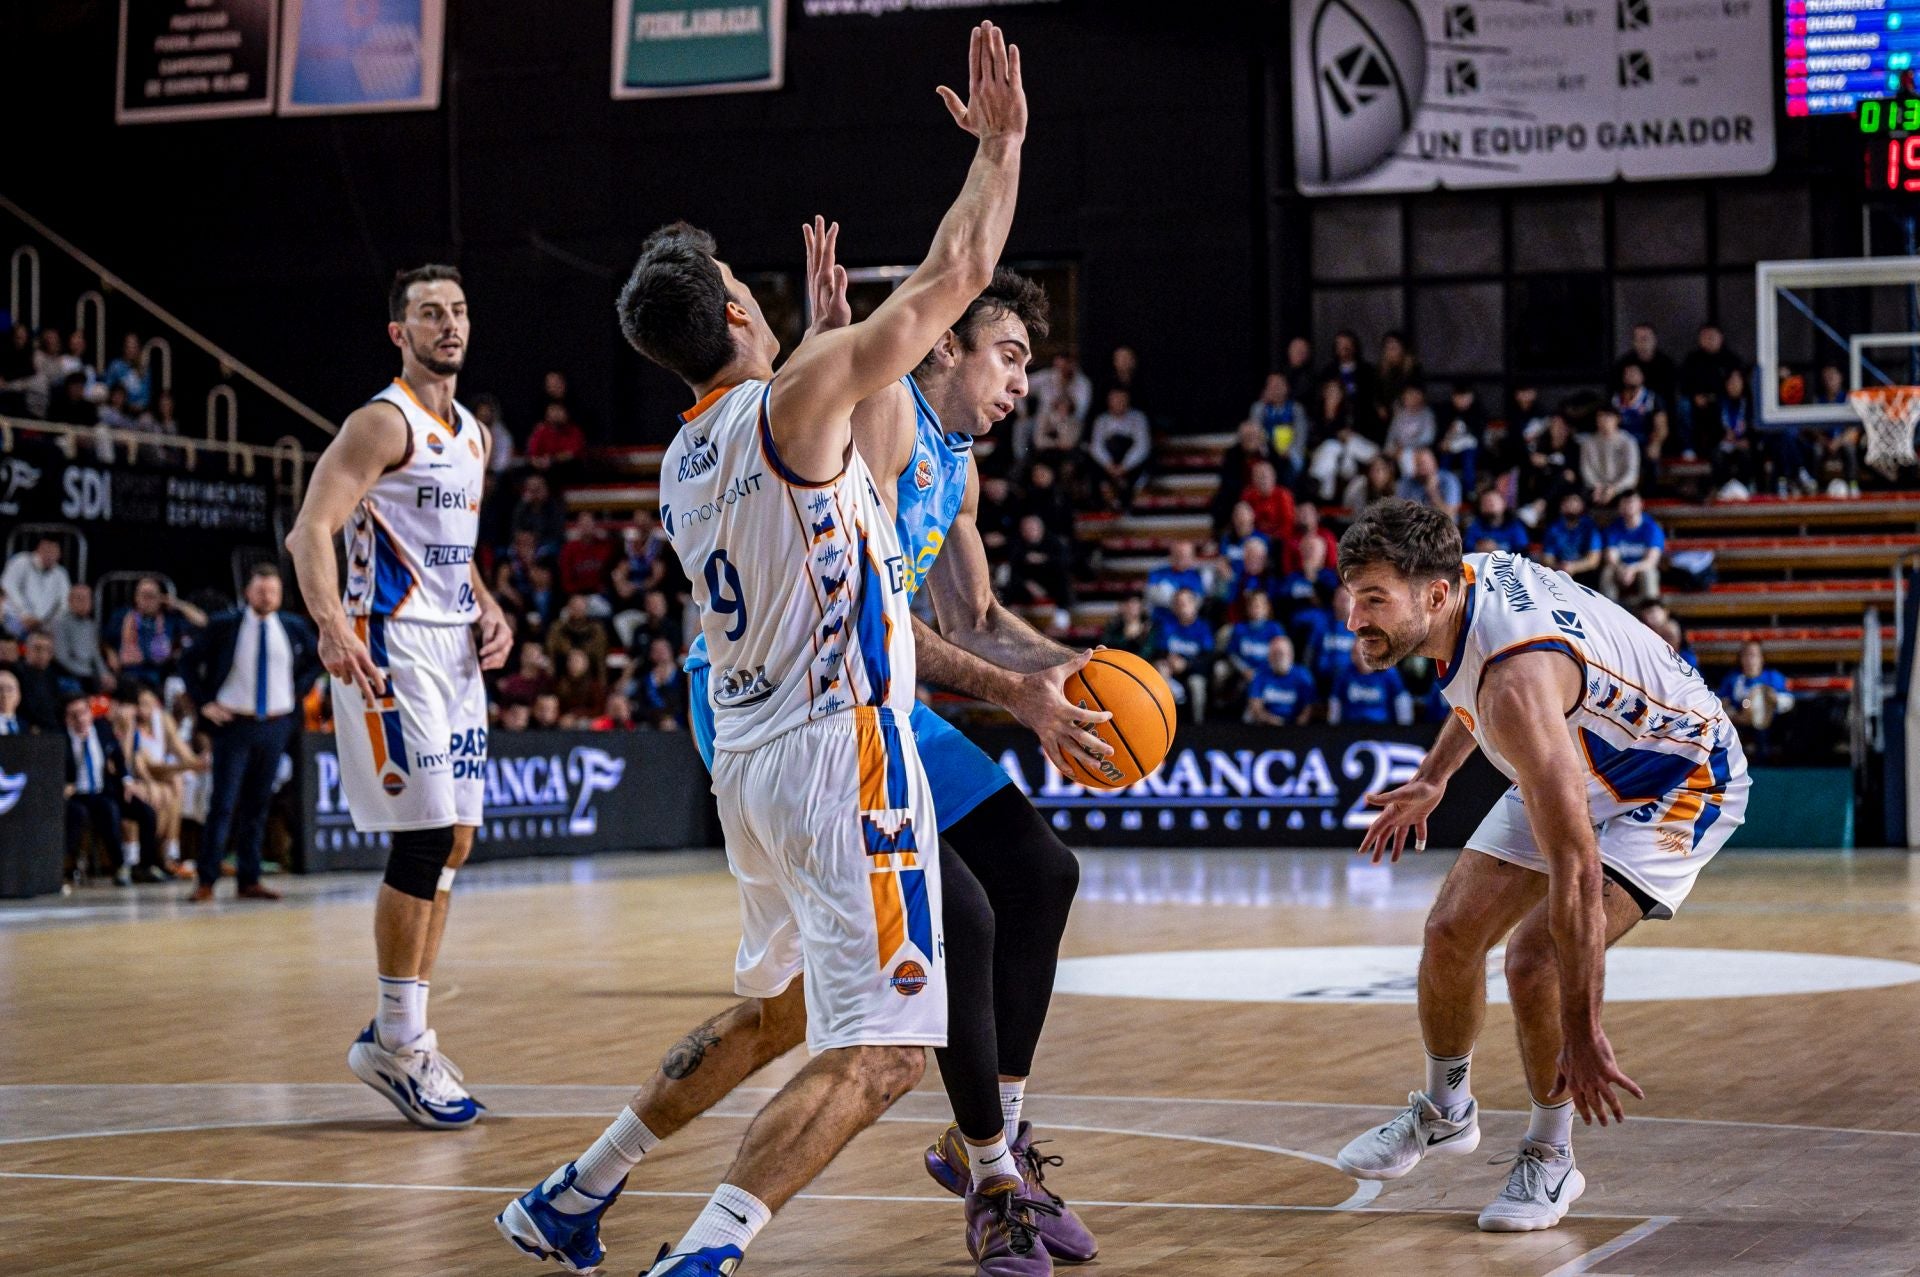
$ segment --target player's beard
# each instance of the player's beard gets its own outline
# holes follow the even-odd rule
[[[437,376],[454,376],[460,372],[464,362],[465,346],[463,342],[458,356],[449,359],[437,353],[436,344],[422,348],[419,344],[410,342],[410,348],[415,359],[426,369]]]
[[[1368,627],[1358,632],[1353,653],[1354,664],[1364,673],[1375,673],[1394,667],[1413,653],[1427,639],[1427,632],[1420,628],[1418,620],[1412,620],[1398,632],[1390,632],[1374,627]],[[1383,639],[1386,645],[1384,653],[1376,654],[1365,646],[1372,640],[1376,650]]]

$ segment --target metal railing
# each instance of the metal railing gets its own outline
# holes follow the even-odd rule
[[[40,327],[41,264],[38,250],[29,245],[21,245],[10,256],[10,312],[16,323],[25,321],[31,330],[37,332]],[[23,265],[30,267],[30,276],[26,285],[26,311],[22,307]]]
[[[14,452],[18,433],[49,437],[69,460],[80,460],[87,454],[107,465],[123,457],[131,465],[143,455],[177,455],[183,468],[197,472],[201,466],[225,462],[225,473],[252,478],[264,467],[267,474],[286,490],[295,509],[302,500],[308,471],[314,459],[293,436],[283,436],[272,446],[240,443],[229,439],[207,438],[95,426],[79,426],[0,416],[0,454]]]

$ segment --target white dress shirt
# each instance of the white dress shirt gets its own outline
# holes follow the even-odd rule
[[[16,714],[0,713],[0,736],[22,734]]]
[[[39,622],[49,621],[66,601],[71,583],[67,570],[59,562],[43,570],[31,550],[21,550],[9,559],[0,575],[0,587],[23,616]]]
[[[292,713],[295,707],[291,645],[277,612],[263,617],[249,609],[242,617],[230,672],[216,696],[216,702],[240,715],[257,716],[259,704],[257,681],[260,664],[260,647],[263,631],[266,639],[266,666],[267,670],[266,711],[269,717]]]

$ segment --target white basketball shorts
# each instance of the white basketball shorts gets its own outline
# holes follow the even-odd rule
[[[470,627],[462,625],[433,625],[381,617],[356,617],[355,628],[387,680],[386,694],[369,706],[353,683],[332,679],[335,731],[343,789],[356,828],[362,832],[423,830],[458,825],[478,826],[482,819],[488,721],[485,689]]]
[[[862,707],[792,729],[751,751],[716,751],[712,784],[741,903],[742,932],[734,986],[743,997],[777,997],[804,971],[810,1053],[858,1045],[946,1045],[947,1011],[937,820],[910,729],[886,708]]]

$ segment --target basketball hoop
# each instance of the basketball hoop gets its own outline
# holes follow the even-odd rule
[[[1848,402],[1864,424],[1867,440],[1866,463],[1892,479],[1901,467],[1916,464],[1915,425],[1920,419],[1920,386],[1884,386],[1855,389],[1848,394]]]

